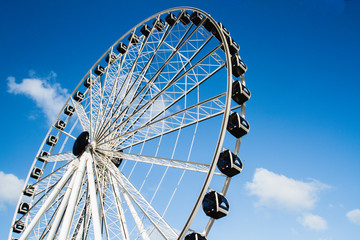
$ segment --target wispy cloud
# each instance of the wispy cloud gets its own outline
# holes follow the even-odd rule
[[[352,224],[360,225],[360,209],[355,209],[353,210],[348,212],[346,215],[350,222],[354,223]]]
[[[311,214],[306,214],[301,217],[298,217],[298,222],[308,229],[318,231],[323,231],[327,229],[328,228],[327,221],[321,217],[317,215]]]
[[[68,96],[68,92],[67,89],[63,89],[58,83],[49,83],[54,80],[57,74],[51,72],[49,76],[45,77],[36,77],[34,73],[31,73],[29,78],[24,78],[21,83],[17,83],[15,77],[11,76],[7,78],[8,92],[17,95],[23,95],[35,101],[37,107],[40,108],[47,118],[50,123],[53,122],[66,100]]]
[[[250,195],[254,195],[258,197],[257,206],[284,208],[293,211],[300,211],[313,209],[318,199],[318,195],[320,191],[329,188],[329,186],[313,179],[307,182],[297,180],[281,175],[275,173],[263,168],[258,168],[255,172],[252,182],[246,182],[246,188]]]
[[[11,174],[7,174],[1,171],[0,172],[0,210],[4,208],[4,207],[9,204],[13,204],[12,205],[16,203],[21,193],[24,184],[24,180],[17,178],[15,175]]]

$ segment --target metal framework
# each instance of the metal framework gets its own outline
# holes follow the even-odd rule
[[[245,117],[245,103],[238,105],[231,101],[233,75],[229,45],[220,25],[208,14],[202,10],[189,7],[180,7],[164,11],[147,18],[126,33],[108,49],[90,69],[74,90],[47,134],[32,164],[24,189],[29,185],[34,190],[32,194],[22,194],[19,199],[18,206],[25,201],[30,207],[26,213],[15,212],[8,239],[145,239],[184,239],[189,232],[196,231],[207,236],[215,220],[198,212],[205,194],[212,187],[225,195],[231,179],[215,168],[221,151],[233,143],[233,151],[237,156],[242,138],[236,139],[226,131],[229,114],[239,108],[241,117]],[[81,132],[89,132],[89,141],[84,148],[84,153],[74,157],[72,147]],[[209,21],[220,35],[220,40],[204,27],[205,21]],[[197,22],[185,15],[198,12],[203,17]],[[37,178],[32,175],[33,168],[41,169],[41,174]],[[47,144],[49,136],[55,136],[56,144]],[[164,20],[171,13],[175,15],[174,22]],[[146,24],[150,30],[146,35],[140,30]],[[66,125],[63,129],[56,125],[60,119]],[[24,223],[25,229],[16,230],[19,223]],[[79,91],[84,95],[81,99],[74,97]],[[73,113],[66,110],[69,105],[74,109]],[[244,74],[239,80],[245,85]],[[125,50],[121,49],[122,43],[128,46]],[[39,158],[43,150],[48,154]]]

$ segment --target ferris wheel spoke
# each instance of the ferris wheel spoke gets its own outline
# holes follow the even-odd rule
[[[54,186],[54,188],[44,203],[38,211],[30,223],[24,231],[19,240],[23,240],[27,238],[35,226],[46,211],[52,204],[53,202],[59,194],[62,189],[73,173],[76,167],[72,164],[67,171],[63,176],[59,182]]]
[[[61,179],[61,176],[65,173],[66,169],[72,162],[76,160],[76,158],[67,163],[57,169],[52,171],[52,172],[38,180],[37,182],[33,184],[33,186],[38,188],[36,193],[35,196],[42,193],[42,191],[43,191],[49,188],[48,185],[55,181],[57,180],[55,179]],[[44,186],[44,190],[40,191],[43,185]],[[57,183],[56,181],[53,185]],[[51,178],[53,179],[48,179]]]
[[[77,158],[71,153],[73,152],[64,152],[66,153],[62,153],[51,155],[49,155],[49,156],[45,158],[45,161],[49,163],[59,162],[66,161],[71,161]]]
[[[140,90],[136,90],[137,94],[133,97],[132,101],[127,106],[131,106],[134,101],[140,97],[141,100],[139,102],[141,103],[143,99],[147,94],[147,93],[150,89],[149,85],[150,86],[158,79],[160,75],[167,66],[171,61],[176,54],[178,54],[181,49],[185,44],[189,38],[193,35],[200,26],[199,24],[188,36],[187,34],[191,27],[188,28],[188,29],[176,46],[171,48],[169,47],[172,51],[165,62],[162,65],[151,77],[147,82],[145,86]],[[193,58],[202,50],[204,46],[208,43],[212,36],[210,35],[205,41],[199,49],[196,49],[190,59],[178,70],[176,75],[174,76],[172,80],[185,69],[186,65],[188,65]],[[128,112],[129,108],[130,107],[126,107],[115,119],[109,127],[102,130],[102,133],[107,132],[107,130],[111,128],[114,123],[116,123],[119,118],[124,116],[124,113]],[[152,62],[152,60],[155,58],[152,58],[149,67]],[[157,52],[159,48],[158,47],[155,53],[157,53]],[[167,71],[163,74],[168,74]],[[145,75],[143,75],[143,78],[145,78]],[[145,92],[143,90],[147,89]],[[100,137],[100,141],[102,140]],[[161,46],[163,45],[158,45]]]
[[[141,40],[140,48],[139,46],[138,48],[139,44],[129,46],[129,50],[133,49],[137,49],[136,53],[136,57],[133,59],[129,65],[131,66],[129,70],[125,76],[125,78],[124,82],[126,83],[132,81],[134,74],[135,76],[138,74],[135,70],[136,67],[140,57],[143,56],[142,53],[145,45],[146,45],[148,38],[144,38],[143,37],[139,38],[143,40]],[[111,104],[111,108],[107,111],[107,115],[104,119],[108,119],[109,113],[111,117],[111,112],[113,111],[114,107],[117,104]],[[115,98],[115,102],[116,102],[118,98],[123,91],[123,86],[125,85],[122,85],[120,91],[118,91],[117,95]],[[115,111],[116,112],[118,108],[122,106],[122,102],[123,102],[125,98],[123,98],[120,103],[117,107]],[[128,83],[124,90],[128,93],[129,84]],[[104,128],[103,127],[104,122],[103,121],[100,128]],[[135,29],[133,33],[134,35],[135,33]]]
[[[79,120],[83,130],[86,131],[90,132],[90,121],[86,112],[82,104],[74,100],[72,100],[72,102],[75,108],[76,114],[77,112],[78,118]]]
[[[157,46],[149,47],[150,49],[143,54],[144,56],[152,54],[150,55],[152,56],[144,61],[146,62],[145,66],[138,66],[141,70],[133,82],[132,86],[127,91],[127,93],[125,93],[125,97],[122,100],[118,105],[116,110],[109,120],[107,117],[106,120],[102,125],[105,123],[105,126],[108,125],[112,118],[117,117],[116,113],[118,112],[117,110],[122,107],[123,104],[129,93],[131,93],[130,90],[133,89],[135,83],[137,83],[139,78],[142,79],[144,75],[148,72],[149,68],[155,57],[157,52],[164,42],[164,41],[168,35],[172,28],[173,27],[169,28],[170,27],[166,26],[164,33],[156,42]],[[146,46],[151,45],[145,43],[144,46]],[[119,95],[118,93],[118,96],[116,96],[116,100]],[[153,29],[153,27],[151,31],[155,31]],[[136,90],[133,92],[137,92],[137,88]],[[121,92],[121,90],[120,89],[119,93]],[[139,88],[140,84],[138,84]],[[152,36],[151,34],[149,37]]]
[[[95,132],[94,136],[95,135],[97,134],[97,130],[100,124],[101,124],[101,120],[99,120],[103,117],[103,113],[107,111],[106,110],[111,99],[118,85],[118,81],[115,81],[118,79],[123,61],[123,60],[127,53],[123,54],[119,53],[117,56],[113,51],[113,47],[112,47],[109,52],[109,56],[112,55],[116,56],[116,60],[112,63],[109,59],[104,81],[103,88],[102,88],[98,110],[96,115],[94,132]],[[103,107],[105,103],[105,107],[103,109]],[[102,100],[107,99],[104,101]]]
[[[74,175],[75,181],[71,194],[67,208],[67,212],[66,210],[63,220],[63,223],[60,230],[59,239],[67,239],[71,226],[72,221],[74,216],[76,203],[79,196],[82,183],[84,175],[86,163],[87,158],[89,157],[89,153],[85,152],[80,158],[79,161],[79,165]]]
[[[102,93],[101,79],[102,75],[100,75],[96,77],[91,73],[90,72],[90,77],[91,79],[95,78],[95,80],[91,80],[90,83],[89,89],[90,95],[90,100],[89,98],[90,104],[89,118],[90,130],[90,136],[93,136],[93,130],[96,126],[95,127],[96,121],[96,115],[100,108],[101,102],[101,91]],[[108,71],[106,68],[106,72]]]
[[[177,234],[170,226],[152,206],[121,172],[116,169],[115,166],[110,165],[106,165],[106,167],[112,175],[117,182],[124,193],[124,198],[127,194],[142,211],[150,221],[153,225],[161,234],[165,239],[177,239]]]
[[[126,120],[124,122],[128,121],[130,122],[125,130],[121,131],[126,133],[127,132],[131,129],[137,129],[138,126],[134,126],[137,124],[141,123],[142,126],[146,126],[159,117],[185,97],[204,82],[206,80],[222,68],[224,66],[219,66],[219,67],[202,79],[197,82],[194,86],[189,87],[189,89],[180,91],[180,92],[176,94],[181,95],[179,96],[175,99],[171,99],[171,103],[166,106],[163,107],[163,109],[159,109],[154,115],[154,111],[150,110],[150,114],[145,110],[143,111],[135,117],[133,116],[130,117]],[[144,125],[144,121],[145,119],[145,123]]]
[[[132,161],[145,163],[168,167],[180,169],[191,171],[206,173],[209,171],[209,164],[191,162],[172,159],[168,158],[164,158],[149,156],[142,155],[129,153],[114,151],[113,151],[106,150],[101,152],[104,153],[109,156]],[[218,173],[214,173],[218,175],[222,175],[224,174]]]
[[[205,79],[207,79],[217,72],[219,70],[225,66],[223,63],[218,66],[214,65],[210,65],[202,62],[209,58],[213,58],[216,50],[220,48],[221,44],[207,54],[187,70],[181,74],[180,74],[191,61],[199,52],[202,48],[198,49],[194,54],[189,60],[173,77],[161,90],[161,91],[156,93],[154,97],[151,98],[151,100],[142,105],[137,105],[136,110],[117,126],[113,130],[106,134],[98,140],[100,141],[109,136],[113,132],[117,130],[125,124],[126,124],[128,120],[132,118],[135,114],[139,113],[144,112],[161,96],[164,92],[172,87],[176,86],[176,83],[183,78],[191,73],[195,68],[199,66],[203,74],[199,74]],[[210,72],[204,72],[204,68],[202,67],[202,63],[211,70]],[[132,103],[129,103],[128,107],[129,109]],[[146,91],[145,96],[150,89],[150,88]],[[205,46],[207,42],[202,45]],[[103,131],[106,132],[108,131]]]
[[[119,187],[118,188],[116,181],[112,178],[114,177],[110,176],[111,185],[113,190],[113,195],[115,202],[117,213],[118,221],[120,224],[121,233],[124,240],[130,240],[130,238],[128,228],[126,223],[124,211],[122,205],[122,200],[120,196]]]
[[[105,124],[106,127],[109,124],[113,118],[118,118],[118,110],[123,106],[125,99],[127,99],[129,94],[132,94],[132,92],[137,92],[141,82],[144,77],[148,71],[150,66],[152,63],[157,53],[157,52],[164,42],[165,38],[168,36],[169,32],[169,28],[167,26],[165,32],[162,36],[158,41],[157,46],[152,47],[149,51],[147,51],[145,55],[153,54],[149,57],[151,58],[147,59],[145,66],[138,66],[141,70],[137,77],[133,81],[132,85],[126,92],[124,97],[117,107],[117,108]],[[137,85],[136,90],[132,90],[134,87],[137,82]]]
[[[157,120],[153,121],[151,119],[144,124],[140,126],[133,127],[133,130],[127,132],[104,143],[112,143],[122,147],[122,149],[128,148],[144,142],[181,129],[217,116],[224,113],[225,107],[225,101],[226,93],[221,94],[189,107]],[[100,147],[103,144],[99,144]]]
[[[67,206],[68,202],[74,182],[74,178],[72,178],[59,206],[56,212],[56,216],[54,213],[55,218],[50,227],[50,231],[49,231],[47,236],[47,240],[51,240],[54,239],[56,232],[57,232],[62,219]]]

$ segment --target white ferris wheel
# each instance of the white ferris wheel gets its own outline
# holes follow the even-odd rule
[[[226,216],[229,211],[229,202],[225,197],[231,178],[242,171],[242,163],[238,155],[242,136],[248,133],[249,125],[245,118],[245,103],[251,96],[245,85],[244,75],[246,68],[239,55],[239,46],[232,38],[228,30],[204,11],[189,7],[179,7],[160,12],[144,20],[126,33],[108,49],[90,69],[76,87],[47,133],[31,167],[16,208],[8,239],[97,239],[144,239],[168,239],[205,240],[215,220]]]

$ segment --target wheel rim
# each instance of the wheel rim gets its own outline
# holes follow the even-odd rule
[[[196,8],[174,8],[155,14],[137,25],[126,33],[105,52],[78,84],[46,136],[37,156],[46,151],[49,155],[44,162],[36,157],[31,169],[38,166],[43,172],[39,179],[33,180],[30,173],[25,183],[36,188],[33,196],[21,196],[19,202],[29,201],[31,207],[27,214],[21,215],[15,212],[14,221],[19,218],[27,226],[20,239],[30,235],[29,239],[47,239],[51,236],[77,239],[77,237],[99,238],[103,235],[107,239],[154,239],[160,236],[166,239],[183,239],[191,226],[207,235],[213,223],[211,218],[205,227],[203,218],[194,222],[202,200],[210,184],[214,174],[222,178],[220,185],[224,196],[231,180],[216,170],[216,163],[223,146],[229,113],[240,106],[231,107],[231,86],[232,80],[229,48],[226,43],[221,51],[221,42],[226,42],[224,34],[220,34],[220,42],[200,24],[189,23],[185,25],[178,21],[185,11],[201,13],[203,17],[211,20],[220,33],[219,25],[206,13]],[[77,134],[88,132],[90,140],[76,157],[70,152]],[[174,25],[166,24],[162,30],[155,29],[154,21],[164,20],[169,12],[175,13],[178,20]],[[126,38],[134,32],[140,37],[138,43],[130,45]],[[149,36],[141,35],[139,30],[145,24],[152,26]],[[128,46],[126,53],[119,53],[116,48],[120,42],[126,42]],[[49,135],[57,138],[55,146],[46,146]],[[75,109],[73,114],[63,114],[68,105]],[[234,154],[238,154],[241,138],[236,140]],[[63,121],[66,127],[55,127],[59,120]],[[245,116],[245,103],[241,107],[241,116]],[[12,227],[9,237],[17,236]],[[71,211],[64,209],[67,204],[72,206]],[[219,126],[209,132],[208,126]],[[189,188],[188,183],[199,183]],[[105,69],[96,68],[100,63]],[[119,164],[118,168],[113,164],[116,160]],[[106,64],[105,57],[109,56]]]

